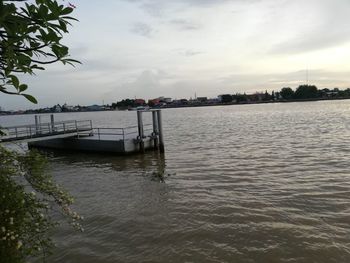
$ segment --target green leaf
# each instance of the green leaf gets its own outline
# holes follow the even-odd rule
[[[36,99],[32,96],[28,94],[20,94],[23,96],[28,100],[33,103],[36,104],[38,103]]]
[[[64,59],[65,62],[71,64],[72,66],[74,62],[75,63],[81,64],[83,63],[79,61],[74,59]]]
[[[19,91],[21,92],[25,91],[28,87],[26,84],[21,84],[19,87]]]
[[[39,66],[35,64],[31,66],[31,69],[46,70],[44,69],[46,68],[42,67]]]
[[[12,68],[8,67],[4,69],[6,70],[4,71],[5,75],[5,76],[9,76],[9,75],[12,70]]]
[[[58,5],[56,1],[50,2],[52,1],[48,1],[48,3],[47,3],[50,10],[55,16],[57,16],[60,10],[59,11]]]
[[[18,56],[17,56],[19,64],[21,64],[25,66],[29,66],[31,62],[31,58],[28,56],[24,54],[18,54]]]
[[[61,15],[67,15],[73,12],[73,8],[69,7],[64,8],[61,12]]]
[[[65,22],[61,20],[59,22],[61,30],[65,31],[63,32],[69,32],[67,30],[67,26]]]
[[[63,16],[62,18],[76,21],[80,21],[78,19],[68,16]]]
[[[10,75],[11,80],[13,85],[17,90],[19,86],[19,81],[17,77],[13,75]]]

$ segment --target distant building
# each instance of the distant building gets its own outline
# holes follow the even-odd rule
[[[106,105],[103,107],[104,109],[105,110],[107,111],[108,110],[113,110],[113,107],[110,105]]]
[[[183,105],[187,105],[188,104],[188,100],[186,99],[180,99],[181,104]]]
[[[56,113],[58,113],[62,112],[62,107],[58,104],[54,106],[53,105],[52,111]]]
[[[207,103],[210,104],[216,104],[220,102],[219,98],[211,98],[207,100]]]
[[[136,99],[135,98],[134,103],[139,106],[141,105],[145,105],[145,100],[143,99]]]
[[[218,101],[218,103],[232,103],[234,101],[234,97],[230,94],[221,94],[223,95],[219,95],[217,99]]]
[[[157,99],[152,99],[148,100],[148,105],[153,107],[156,106],[160,105],[160,101],[157,97]]]
[[[62,111],[67,112],[75,111],[74,110],[74,106],[67,105],[66,103],[61,107],[62,109]]]
[[[197,101],[203,103],[203,102],[207,102],[208,100],[208,98],[206,97],[197,97]]]
[[[50,113],[52,111],[51,108],[47,107],[45,109],[44,107],[41,111],[41,112],[46,113]]]
[[[91,111],[100,111],[104,110],[104,107],[99,105],[95,105],[97,104],[94,105],[86,106],[86,110]]]
[[[329,97],[327,98],[336,97],[339,93],[339,89],[335,88],[332,90],[330,90],[326,88],[320,91],[322,96],[323,97],[327,97],[325,98]]]
[[[74,111],[80,111],[81,109],[81,107],[79,106],[74,106]]]
[[[248,101],[253,102],[262,101],[264,99],[265,95],[266,94],[262,93],[257,92],[253,94],[246,95]]]
[[[159,97],[158,100],[159,98],[160,102],[167,103],[167,104],[172,102],[172,98],[164,97]]]

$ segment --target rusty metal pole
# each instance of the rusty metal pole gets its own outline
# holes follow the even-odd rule
[[[162,119],[162,115],[161,110],[157,110],[158,127],[159,139],[159,149],[161,153],[164,153],[165,149],[164,148],[164,140],[163,136]]]
[[[39,116],[35,115],[35,134],[38,134],[39,132],[39,122],[38,117]]]
[[[39,132],[42,133],[42,126],[41,119],[41,115],[38,116],[39,124]]]
[[[50,115],[51,125],[51,132],[53,133],[55,130],[54,118],[54,114],[52,114]]]
[[[157,113],[156,111],[152,111],[152,116],[153,130],[154,140],[153,138],[154,144],[154,148],[157,149],[159,144],[158,141],[158,122]]]
[[[140,152],[144,153],[145,152],[144,143],[144,133],[143,126],[142,111],[137,111],[138,130],[139,135],[140,151]]]

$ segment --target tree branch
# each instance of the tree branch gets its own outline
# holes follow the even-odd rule
[[[32,58],[32,62],[40,64],[51,64],[61,60],[61,58],[57,58],[57,59],[50,61],[46,61],[46,62],[34,60]]]
[[[0,89],[0,92],[7,94],[14,95],[21,95],[19,93],[15,92],[10,92],[6,90],[2,89]]]
[[[37,51],[35,50],[41,49],[48,46],[48,44],[44,44],[42,45],[34,48],[22,49],[14,49],[15,52],[22,52]]]

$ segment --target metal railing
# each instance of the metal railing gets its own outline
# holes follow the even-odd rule
[[[128,126],[130,127],[118,128],[92,128],[92,132],[80,132],[79,131],[78,136],[92,136],[96,137],[100,140],[119,140],[132,139],[136,139],[138,136],[138,126]],[[144,129],[145,135],[150,136],[151,136],[153,132],[153,128],[152,124],[146,124],[145,126],[144,124]]]
[[[123,128],[92,128],[92,120],[83,120],[79,121],[73,120],[63,121],[51,123],[52,122],[27,125],[23,125],[7,127],[2,127],[1,130],[6,134],[0,138],[0,141],[9,141],[22,140],[40,137],[45,137],[64,134],[76,134],[78,138],[81,137],[94,136],[94,139],[98,138],[100,140],[117,140],[136,139],[140,139],[139,137],[138,126],[131,126]],[[146,124],[143,126],[144,138],[154,136],[153,131],[153,124]]]
[[[1,127],[1,129],[5,134],[1,139],[2,141],[11,140],[27,139],[31,138],[48,136],[53,135],[71,133],[78,133],[84,131],[92,130],[92,120],[83,120],[79,121],[73,120],[65,121],[50,123],[52,122],[44,123],[38,123],[37,125],[33,124],[29,125],[24,125],[5,127]]]

